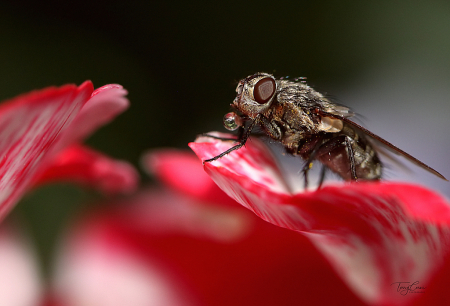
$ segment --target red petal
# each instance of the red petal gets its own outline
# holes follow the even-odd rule
[[[234,151],[227,155],[226,158],[222,158],[211,163],[207,163],[205,166],[215,165],[211,167],[224,167],[233,171],[234,174],[248,176],[251,180],[264,186],[268,189],[276,192],[289,193],[289,187],[271,154],[267,147],[259,141],[251,139],[247,143],[243,148]],[[219,141],[213,138],[203,136],[198,138],[197,142],[189,144],[199,158],[203,161],[218,155],[238,143],[237,142],[227,141]],[[217,133],[210,133],[211,135],[232,138],[232,135]]]
[[[162,149],[149,152],[143,158],[144,167],[152,174],[167,185],[184,194],[195,198],[203,202],[208,202],[219,203],[229,205],[236,205],[236,202],[233,200],[220,189],[203,170],[194,154],[173,149]]]
[[[54,144],[55,140],[60,133],[74,118],[93,91],[93,87],[90,82],[86,82],[79,87],[68,85],[58,88],[49,88],[20,96],[0,106],[0,152],[1,156],[0,169],[0,218],[4,217],[18,199],[25,191],[35,174],[44,163],[44,159]]]
[[[279,191],[270,184],[261,183],[261,179],[255,179],[254,171],[262,169],[270,169],[269,176],[277,172],[276,164],[261,157],[255,169],[249,167],[248,159],[255,159],[258,154],[269,156],[264,151],[256,152],[243,148],[215,162],[205,164],[204,169],[227,194],[265,220],[274,224],[304,233],[323,253],[348,285],[368,303],[406,303],[414,295],[403,296],[391,287],[392,283],[403,281],[418,281],[425,286],[431,277],[442,264],[444,256],[449,252],[450,232],[448,228],[412,218],[417,216],[419,211],[418,207],[433,206],[421,210],[426,212],[426,219],[448,224],[450,207],[440,196],[421,187],[403,184],[362,183],[345,185],[337,187],[326,187],[315,192],[292,195],[284,191]],[[202,160],[216,155],[233,145],[228,143],[215,140],[200,138],[201,143],[190,143],[191,147]],[[259,140],[253,140],[254,145]]]
[[[61,149],[67,146],[80,141],[84,139],[94,131],[109,122],[129,107],[129,101],[125,96],[127,95],[127,91],[120,85],[110,84],[97,89],[93,92],[90,99],[86,103],[70,126],[61,137],[59,141],[58,148]]]
[[[68,181],[75,182],[92,187],[97,188],[102,191],[109,194],[118,193],[128,193],[133,191],[137,188],[138,182],[138,175],[135,169],[129,164],[125,162],[112,159],[100,153],[86,147],[79,145],[75,145],[66,149],[53,159],[51,164],[48,167],[36,180],[37,185],[50,182],[61,181]]]
[[[132,274],[128,278],[120,277],[122,269],[128,265],[126,259],[111,261],[119,254],[125,253],[140,260],[142,273],[162,275],[162,280],[170,280],[170,289],[180,292],[175,297],[183,297],[182,301],[190,305],[286,305],[333,305],[336,300],[345,301],[345,305],[358,305],[362,304],[345,286],[332,271],[328,265],[307,239],[293,232],[276,227],[239,208],[199,204],[199,203],[172,193],[154,190],[141,193],[130,202],[126,201],[114,213],[94,215],[77,226],[74,238],[64,240],[70,243],[57,270],[57,278],[61,301],[86,297],[83,301],[113,301],[119,299],[128,301],[124,293],[131,298],[143,287],[129,288],[129,284],[136,284]],[[117,284],[117,290],[101,290],[106,286],[111,289],[111,284]],[[157,305],[168,305],[163,301]]]

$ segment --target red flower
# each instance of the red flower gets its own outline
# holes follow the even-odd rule
[[[263,219],[273,224],[299,232],[308,238],[328,260],[335,270],[353,291],[369,304],[408,304],[419,294],[400,294],[397,282],[403,282],[402,286],[418,281],[420,286],[427,287],[434,274],[442,267],[450,249],[450,206],[442,197],[420,186],[397,183],[363,183],[328,186],[316,191],[293,194],[267,148],[256,139],[252,139],[246,146],[216,161],[204,164],[204,169],[217,184],[223,190],[231,197]],[[221,153],[233,145],[232,141],[221,141],[206,137],[200,137],[191,147],[203,161]]]
[[[4,217],[13,206],[28,189],[44,182],[55,180],[72,180],[92,185],[104,191],[128,191],[134,189],[137,183],[137,176],[135,170],[129,165],[123,162],[114,161],[89,149],[82,147],[79,143],[94,130],[109,121],[128,106],[128,101],[125,97],[126,91],[119,85],[107,85],[94,91],[92,83],[88,81],[79,86],[66,85],[59,88],[52,87],[17,97],[0,105],[0,174],[2,178],[0,182],[0,218]]]
[[[252,214],[225,195],[204,172],[196,157],[192,154],[173,150],[159,150],[147,155],[144,162],[156,176],[172,189],[154,188],[144,191],[109,211],[102,210],[79,221],[65,240],[59,258],[54,279],[54,305],[219,305],[330,305],[337,301],[345,301],[345,305],[363,305],[339,279],[322,256],[306,238],[294,232],[271,225]]]

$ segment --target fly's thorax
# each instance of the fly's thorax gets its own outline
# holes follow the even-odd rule
[[[306,107],[311,108],[319,105],[321,106],[328,101],[322,94],[316,91],[311,87],[304,83],[300,82],[294,82],[286,80],[277,80],[277,99],[280,101],[284,101],[294,103],[301,107]]]
[[[240,81],[236,89],[237,95],[233,102],[234,107],[245,115],[253,119],[258,115],[263,113],[269,109],[274,99],[277,89],[277,85],[275,79],[272,75],[265,73],[257,73]]]
[[[314,133],[319,132],[318,127],[318,116],[307,109],[299,107],[298,105],[289,101],[277,101],[272,105],[271,109],[273,116],[273,120],[277,121],[286,130],[290,130],[295,133]]]

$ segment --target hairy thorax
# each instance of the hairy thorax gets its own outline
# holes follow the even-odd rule
[[[263,114],[265,122],[265,130],[271,138],[282,142],[282,143],[290,153],[296,154],[297,152],[300,141],[309,135],[319,132],[317,126],[318,124],[311,112],[303,109],[293,103],[280,101],[275,101],[270,109],[269,109]]]

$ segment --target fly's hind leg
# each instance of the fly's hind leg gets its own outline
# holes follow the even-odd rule
[[[345,135],[340,135],[329,140],[323,143],[320,147],[315,154],[315,158],[319,159],[325,155],[330,155],[331,152],[336,149],[345,147],[346,151],[346,154],[348,158],[348,163],[350,175],[350,180],[357,181],[358,177],[356,171],[355,153],[353,147],[351,143],[351,138]],[[336,173],[345,179],[341,173]],[[326,165],[326,161],[320,161],[325,165]],[[339,171],[343,171],[344,167]],[[330,159],[327,161],[331,161]]]
[[[305,190],[308,186],[308,171],[311,169],[313,161],[323,156],[328,154],[335,149],[340,147],[345,146],[347,153],[350,169],[351,180],[357,181],[358,179],[356,172],[356,165],[355,161],[354,150],[351,144],[351,139],[345,135],[342,135],[326,140],[320,142],[316,142],[311,150],[311,143],[306,150],[310,149],[310,153],[307,160],[305,165],[302,170],[304,175],[305,183]],[[327,166],[323,165],[318,188],[320,188],[323,182],[325,175],[326,167]]]
[[[356,168],[354,151],[350,141],[350,138],[347,136],[345,136],[345,144],[347,148],[347,154],[349,158],[351,175],[352,175],[352,180],[357,181],[358,179],[356,172]]]

